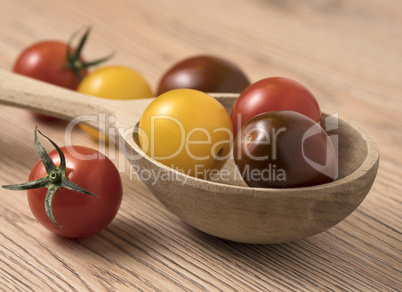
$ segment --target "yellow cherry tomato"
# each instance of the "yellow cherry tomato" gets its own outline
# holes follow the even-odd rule
[[[123,100],[132,99],[149,98],[153,96],[151,87],[145,79],[137,72],[132,69],[122,66],[106,66],[97,69],[85,76],[76,90],[81,93],[107,99],[112,99]],[[97,140],[100,139],[106,139],[106,136],[96,130],[96,129],[80,124],[80,127],[92,137]]]
[[[139,137],[141,149],[150,157],[172,168],[194,177],[207,178],[222,167],[229,156],[233,138],[232,122],[229,115],[225,109],[219,102],[209,95],[200,91],[191,89],[176,89],[164,93],[151,102],[142,115],[139,125]]]

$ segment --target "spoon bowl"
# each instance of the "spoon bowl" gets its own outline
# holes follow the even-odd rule
[[[250,188],[243,181],[234,164],[233,159],[229,159],[218,176],[205,180],[188,176],[164,165],[148,157],[139,147],[136,126],[145,108],[153,99],[144,99],[123,101],[103,99],[81,94],[0,70],[0,103],[25,108],[64,119],[73,120],[70,124],[79,121],[99,129],[109,135],[113,134],[121,149],[151,192],[165,207],[188,224],[206,233],[225,239],[246,243],[266,244],[287,242],[312,236],[330,228],[343,220],[357,208],[367,195],[376,177],[379,161],[379,152],[375,142],[367,133],[342,119],[328,118],[328,114],[323,114],[322,124],[329,134],[337,142],[339,171],[337,179],[330,183],[310,187],[278,189],[266,188]],[[229,112],[238,94],[212,94]],[[101,118],[103,127],[99,126]]]

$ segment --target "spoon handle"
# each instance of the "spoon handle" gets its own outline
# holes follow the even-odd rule
[[[15,107],[24,108],[59,118],[69,120],[81,115],[88,114],[96,114],[101,111],[108,112],[108,101],[94,97],[81,94],[71,90],[65,89],[60,87],[12,73],[0,68],[0,104],[10,105]]]

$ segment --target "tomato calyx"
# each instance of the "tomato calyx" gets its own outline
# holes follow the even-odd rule
[[[53,213],[52,202],[54,196],[57,190],[61,187],[74,191],[93,196],[98,197],[98,195],[91,193],[74,183],[68,180],[65,175],[66,166],[65,157],[61,149],[49,138],[40,132],[36,126],[34,134],[34,145],[45,168],[47,175],[41,178],[31,181],[19,184],[9,185],[3,185],[2,187],[9,190],[25,190],[41,188],[46,188],[48,189],[45,200],[45,207],[46,213],[51,221],[56,224],[60,229],[61,227],[56,220]],[[45,149],[38,139],[37,132],[38,132],[50,142],[56,149],[60,157],[60,164],[58,168],[50,158]]]
[[[88,62],[84,62],[81,58],[81,53],[91,31],[91,27],[87,27],[85,32],[79,41],[77,48],[73,51],[71,44],[72,42],[80,31],[76,31],[70,38],[67,44],[66,56],[67,62],[64,66],[72,70],[72,71],[79,81],[83,80],[82,79],[81,71],[87,68],[97,65],[106,61],[110,59],[114,54],[114,52],[105,57],[92,61]]]

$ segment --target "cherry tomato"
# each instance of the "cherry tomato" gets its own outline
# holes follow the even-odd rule
[[[173,66],[164,74],[159,83],[157,91],[157,95],[159,95],[170,90],[182,88],[196,89],[205,92],[228,92],[239,93],[245,89],[250,83],[246,75],[235,65],[223,59],[211,56],[195,56],[181,61]]]
[[[82,93],[108,99],[115,99],[122,100],[131,99],[148,98],[153,96],[151,87],[145,79],[136,71],[127,67],[121,66],[105,66],[95,70],[85,77],[80,84],[77,90]]]
[[[86,76],[79,85],[77,91],[81,93],[107,99],[116,99],[121,100],[132,99],[149,98],[153,96],[152,89],[146,80],[137,72],[129,68],[121,66],[105,66],[95,70]],[[90,127],[83,125],[79,126],[94,139],[105,138],[105,136],[96,130]]]
[[[326,183],[333,181],[337,173],[337,161],[334,147],[327,134],[318,123],[302,114],[292,111],[276,111],[258,115],[251,119],[241,130],[235,140],[234,147],[234,159],[240,173],[247,184],[252,187],[284,188],[297,187],[303,187]]]
[[[230,116],[222,105],[216,100],[207,94],[197,90],[189,89],[177,89],[165,93],[157,97],[145,110],[139,122],[139,136],[141,149],[148,155],[161,163],[195,177],[208,178],[211,174],[210,172],[221,168],[229,156],[233,137]]]
[[[321,122],[321,112],[317,101],[313,95],[306,87],[299,83],[288,78],[276,77],[271,77],[255,82],[244,90],[234,104],[232,110],[231,115],[235,136],[240,129],[244,125],[252,118],[257,115],[266,112],[286,110],[295,111],[305,115],[317,122]]]
[[[90,27],[88,27],[82,36],[75,51],[71,46],[70,43],[77,34],[77,31],[68,43],[57,41],[42,41],[34,44],[25,49],[18,57],[13,67],[13,72],[20,74],[58,86],[74,90],[76,89],[80,81],[88,72],[88,68],[99,64],[109,59],[112,55],[86,63],[81,56],[81,52],[90,33]],[[50,117],[45,115],[34,113],[35,116],[41,119],[49,119]]]
[[[60,224],[61,228],[51,221],[46,213],[44,203],[47,191],[47,188],[32,189],[27,191],[29,205],[33,214],[41,224],[54,233],[60,236],[70,238],[82,238],[90,236],[98,232],[107,226],[112,220],[118,212],[122,199],[122,184],[118,170],[110,160],[96,150],[80,146],[73,146],[74,152],[65,147],[60,148],[65,155],[66,165],[65,175],[67,179],[78,185],[88,191],[99,196],[96,197],[74,191],[68,190],[62,187],[57,190],[52,201],[52,206],[55,219]],[[44,165],[40,160],[33,168],[29,176],[29,181],[41,178],[47,175]],[[49,152],[49,156],[57,167],[60,163],[60,157],[57,150]]]
[[[13,72],[46,82],[69,89],[75,90],[79,84],[79,80],[73,70],[67,67],[66,68],[67,60],[66,54],[68,50],[66,43],[58,41],[42,41],[32,45],[27,48],[20,54],[15,63],[13,68]],[[80,71],[81,76],[85,76],[88,72],[87,68]]]

